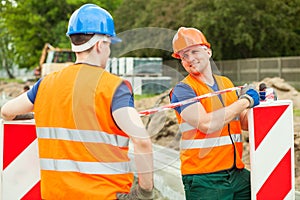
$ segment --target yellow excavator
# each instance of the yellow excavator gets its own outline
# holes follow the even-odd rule
[[[35,68],[34,74],[36,78],[40,78],[45,76],[50,73],[56,71],[58,71],[74,63],[76,58],[75,57],[75,53],[70,50],[72,49],[63,49],[55,47],[48,43],[46,43],[43,48],[39,63],[39,66]]]

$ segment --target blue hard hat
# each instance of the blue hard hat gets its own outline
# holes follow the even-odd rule
[[[102,8],[94,4],[85,4],[75,11],[72,15],[69,21],[67,35],[68,36],[75,34],[100,34],[107,35],[111,37],[112,43],[121,42],[121,39],[117,37],[116,36],[113,19],[109,12]]]

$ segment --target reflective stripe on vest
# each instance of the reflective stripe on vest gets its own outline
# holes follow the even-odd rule
[[[45,159],[44,157],[44,159],[40,159],[40,166],[42,170],[51,170],[60,171],[77,172],[87,174],[97,174],[101,175],[106,174],[106,175],[111,174],[125,174],[131,172],[130,167],[130,162],[111,162],[107,163],[91,162],[82,162],[70,160]]]
[[[216,147],[221,146],[228,145],[232,144],[232,142],[229,135],[227,136],[223,136],[215,138],[200,139],[188,140],[182,140],[180,145],[181,147],[181,149],[190,149],[203,148]],[[231,134],[231,139],[232,137],[233,142],[242,142],[242,139],[241,134]]]
[[[184,123],[179,124],[179,129],[182,133],[188,131],[195,130],[196,132],[197,129],[186,122],[182,122]]]
[[[43,127],[43,128],[39,127],[38,129],[37,127],[37,132],[38,138],[47,139],[57,139],[70,141],[87,142],[103,143],[108,144],[115,146],[122,147],[128,147],[129,143],[129,138],[127,137],[122,136],[113,134],[109,134],[105,132],[100,131],[88,130],[77,130],[73,129],[57,128],[48,128]]]

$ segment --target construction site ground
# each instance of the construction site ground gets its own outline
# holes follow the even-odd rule
[[[167,111],[159,112],[153,115],[141,117],[143,120],[151,136],[153,143],[179,151],[180,133],[178,129],[177,121],[173,110],[169,110]],[[293,87],[280,78],[275,77],[273,78],[265,78],[261,82],[265,82],[269,87],[273,87],[277,94],[279,100],[288,99],[293,101],[294,109],[300,111],[300,93]],[[300,113],[298,117],[295,111],[294,118],[294,139],[295,161],[295,187],[296,191],[300,191]],[[32,85],[34,82],[21,83],[0,81],[0,94],[2,95],[0,101],[0,107],[8,99],[16,96],[22,93],[25,85]],[[169,104],[168,91],[167,92],[152,97],[135,100],[135,104],[138,111]],[[244,138],[244,160],[246,165],[250,170],[249,142],[248,144],[248,132],[243,132]],[[260,82],[255,82],[254,82],[253,84],[257,89]]]

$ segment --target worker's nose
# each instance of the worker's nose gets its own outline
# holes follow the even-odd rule
[[[185,57],[185,61],[188,63],[192,63],[195,58],[192,54],[187,54]]]

